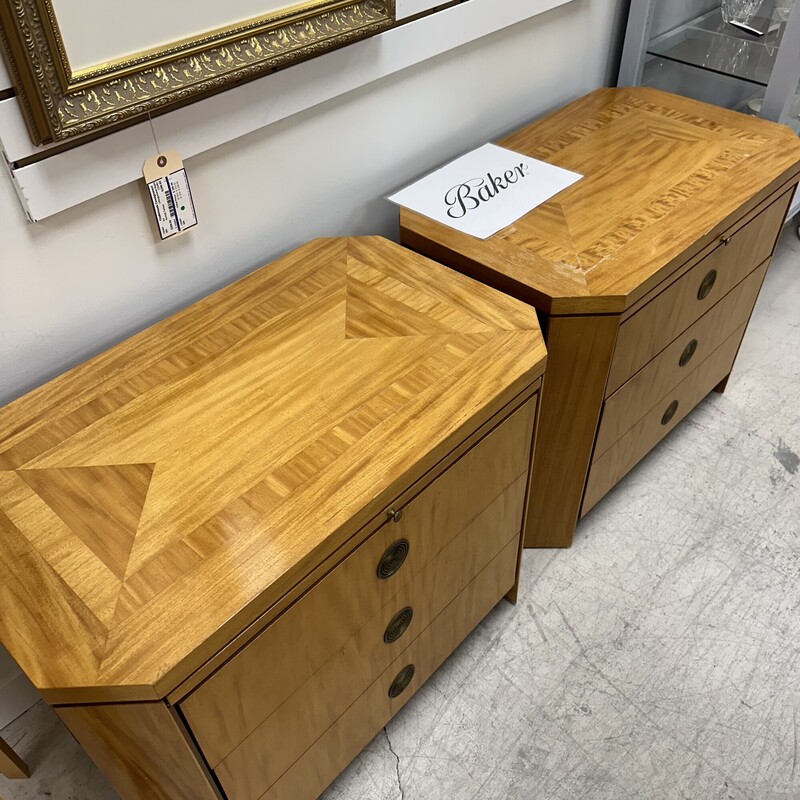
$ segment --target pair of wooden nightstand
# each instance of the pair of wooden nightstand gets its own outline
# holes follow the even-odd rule
[[[0,410],[0,638],[125,800],[312,800],[331,782],[503,596],[516,596],[523,530],[529,545],[567,545],[578,519],[704,396],[728,376],[800,172],[800,144],[777,126],[650,90],[601,90],[506,139],[505,146],[581,173],[583,180],[484,243],[403,212],[403,241],[478,281],[379,238],[314,241]]]

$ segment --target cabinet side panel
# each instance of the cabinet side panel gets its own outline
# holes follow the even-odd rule
[[[165,704],[158,702],[124,704],[59,707],[56,711],[68,728],[106,777],[123,800],[219,800],[221,796],[173,713]]]
[[[518,598],[523,553],[525,545],[524,539],[525,523],[532,498],[533,467],[537,445],[541,404],[539,400],[543,379],[539,380],[540,391],[533,399],[535,403],[534,412],[531,421],[529,462],[526,487],[526,491],[522,515],[522,529],[519,536],[517,562],[514,587],[504,596],[506,600],[512,604],[516,605]]]
[[[548,365],[540,400],[540,414],[535,458],[533,462],[531,494],[526,519],[524,543],[526,547],[570,547],[577,521],[609,368],[619,325],[619,315],[550,317],[547,326]]]

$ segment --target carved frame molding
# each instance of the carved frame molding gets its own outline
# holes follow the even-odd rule
[[[0,38],[33,142],[37,144],[65,140],[97,131],[172,104],[182,103],[372,35],[393,26],[395,18],[395,0],[314,0],[256,19],[175,42],[163,47],[77,71],[71,70],[51,0],[0,0]]]

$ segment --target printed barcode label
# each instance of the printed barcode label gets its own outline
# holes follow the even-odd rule
[[[169,208],[170,214],[173,218],[177,219],[177,214],[175,210],[175,206],[171,190],[168,186],[168,192],[167,190],[166,198]]]
[[[166,239],[196,225],[197,219],[193,201],[185,169],[179,169],[166,176],[158,178],[147,184],[161,239]]]

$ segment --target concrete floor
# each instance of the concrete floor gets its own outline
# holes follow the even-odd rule
[[[800,244],[792,227],[785,232],[725,395],[711,395],[581,523],[571,551],[527,551],[518,606],[500,605],[322,797],[326,800],[558,800],[685,799],[692,800],[797,800],[800,796],[800,276]],[[0,781],[0,796],[7,800],[50,797],[60,800],[112,800],[116,797],[47,708],[39,704],[2,732],[30,762],[35,776],[29,782]]]

